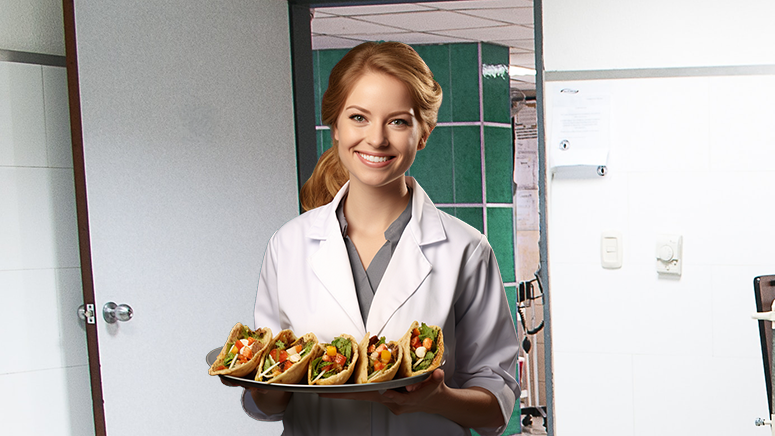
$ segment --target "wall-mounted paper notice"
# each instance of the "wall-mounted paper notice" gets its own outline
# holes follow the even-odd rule
[[[549,151],[549,166],[556,175],[563,173],[578,175],[602,175],[606,174],[609,149],[610,123],[610,91],[605,84],[587,82],[563,83],[557,82],[552,84],[551,134],[547,147]]]
[[[514,172],[514,182],[517,186],[517,190],[532,189],[538,189],[538,160],[536,151],[530,152],[520,152],[518,146],[518,151],[515,155]],[[530,141],[536,142],[536,139],[531,139]]]

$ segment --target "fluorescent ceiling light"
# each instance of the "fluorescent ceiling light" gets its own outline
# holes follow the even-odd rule
[[[537,72],[533,69],[526,68],[510,65],[509,68],[509,76],[535,76]]]

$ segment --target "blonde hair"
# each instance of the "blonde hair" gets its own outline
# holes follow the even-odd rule
[[[440,86],[434,79],[431,71],[414,49],[405,44],[397,42],[365,42],[351,49],[334,67],[330,73],[328,87],[323,97],[321,107],[321,116],[323,123],[333,128],[355,83],[368,72],[384,73],[396,78],[405,84],[414,104],[414,109],[418,116],[422,129],[421,137],[426,138],[436,125],[438,112],[442,99],[442,91]],[[329,203],[349,178],[349,174],[339,160],[337,141],[333,137],[332,129],[332,145],[320,158],[311,176],[303,186],[300,193],[301,205],[305,211]]]

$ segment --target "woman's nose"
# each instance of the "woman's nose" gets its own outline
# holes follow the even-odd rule
[[[375,124],[371,126],[368,132],[367,142],[370,146],[375,147],[383,147],[387,145],[388,141],[386,133],[383,126]]]

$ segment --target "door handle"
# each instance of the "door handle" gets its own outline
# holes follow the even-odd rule
[[[113,302],[107,302],[103,307],[103,317],[106,322],[110,324],[116,323],[118,321],[124,322],[128,321],[132,318],[133,314],[133,309],[129,305],[123,304],[117,305]]]

